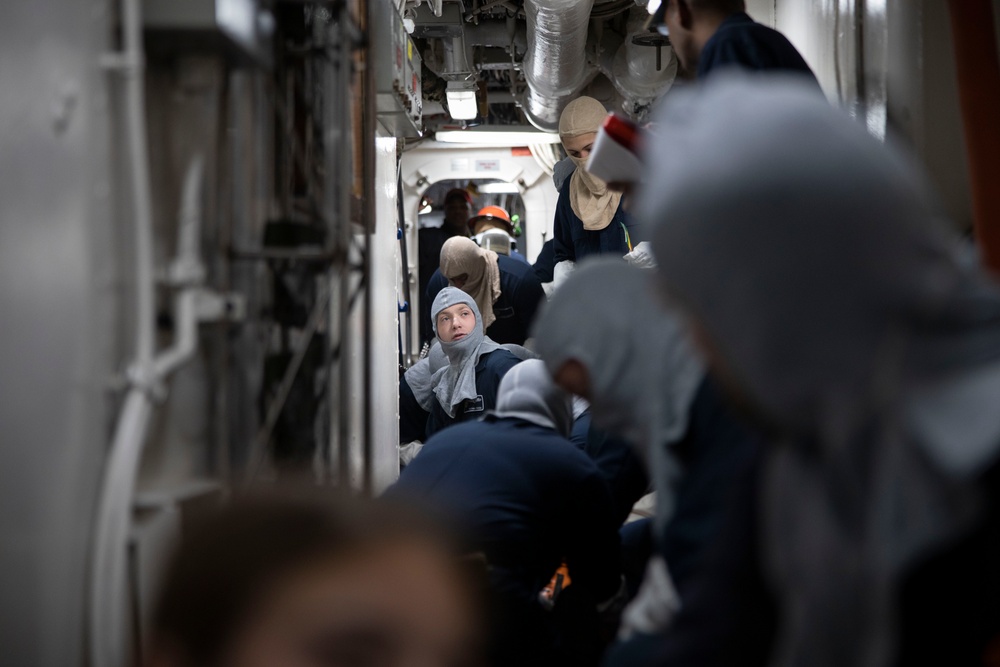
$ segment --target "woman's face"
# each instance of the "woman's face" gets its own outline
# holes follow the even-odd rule
[[[476,323],[476,318],[470,307],[465,304],[458,304],[440,311],[436,320],[437,337],[443,342],[450,342],[460,340],[474,331]]]
[[[378,546],[350,556],[318,564],[283,580],[258,606],[223,663],[224,667],[461,667],[478,664],[478,630],[475,610],[468,592],[441,551],[429,545],[397,543]]]
[[[579,163],[580,160],[586,161],[592,149],[597,136],[597,131],[567,138],[563,140],[563,145],[568,155]]]

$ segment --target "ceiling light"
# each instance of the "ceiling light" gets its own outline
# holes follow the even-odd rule
[[[517,183],[507,182],[502,182],[498,183],[492,183],[482,184],[477,186],[478,191],[483,194],[520,194],[521,191]]]
[[[446,94],[449,113],[454,120],[470,120],[475,119],[478,115],[478,107],[475,87],[470,88],[459,83],[455,82],[449,82]]]
[[[538,131],[529,126],[484,126],[462,130],[438,131],[435,135],[436,141],[447,143],[474,144],[489,146],[510,147],[560,143],[559,134]]]

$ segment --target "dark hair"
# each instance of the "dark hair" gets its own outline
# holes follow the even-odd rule
[[[278,580],[319,560],[356,551],[364,547],[410,539],[439,542],[445,550],[450,546],[449,538],[425,518],[381,500],[367,502],[335,496],[327,489],[323,497],[310,492],[256,494],[236,501],[200,521],[181,542],[166,571],[159,601],[154,613],[154,639],[167,649],[177,651],[186,664],[209,665],[221,659],[249,614]]]
[[[705,10],[718,12],[728,14],[739,12],[744,12],[746,9],[745,0],[687,0],[692,7],[697,10]],[[678,0],[665,0],[669,2]]]
[[[444,204],[446,206],[452,201],[458,200],[469,205],[470,207],[474,204],[471,195],[466,189],[456,188],[448,191],[445,195]]]

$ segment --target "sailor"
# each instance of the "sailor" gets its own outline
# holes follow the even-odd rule
[[[525,354],[519,356],[492,340],[483,333],[482,318],[473,298],[456,287],[446,287],[439,292],[432,305],[433,321],[440,351],[431,355],[422,363],[407,372],[400,381],[408,387],[400,390],[402,396],[408,388],[416,402],[428,414],[423,436],[428,438],[438,431],[457,422],[480,418],[496,406],[497,389],[504,374],[521,361]],[[409,417],[410,425],[416,420],[411,410]]]
[[[595,463],[567,439],[573,426],[572,397],[554,384],[541,360],[528,360],[511,369],[501,381],[495,411],[481,420],[456,425],[431,437],[420,454],[408,465],[387,495],[396,499],[419,500],[451,515],[463,529],[472,549],[484,553],[489,566],[498,633],[493,650],[494,665],[595,665],[602,649],[597,630],[599,608],[621,592],[618,525],[613,516],[609,491]],[[563,562],[567,567],[570,585],[556,596],[554,611],[544,609],[538,597]]]
[[[425,297],[431,303],[445,285],[460,288],[474,298],[482,317],[487,335],[496,342],[523,345],[529,334],[531,325],[538,307],[544,297],[544,292],[530,264],[478,247],[471,239],[454,238],[447,240],[441,250],[440,269],[431,279]]]
[[[529,262],[517,249],[516,236],[520,234],[520,226],[516,227],[509,214],[503,207],[490,205],[480,209],[474,217],[470,218],[468,223],[473,240],[481,247],[488,250],[493,250],[499,254],[506,255],[525,263]]]
[[[684,70],[702,80],[714,71],[730,67],[737,67],[750,70],[776,70],[799,74],[818,87],[814,74],[804,59],[787,38],[779,32],[756,22],[746,13],[744,0],[664,0],[649,22],[670,36],[670,42]]]
[[[704,364],[688,338],[688,332],[678,314],[660,308],[652,288],[652,272],[610,259],[586,261],[553,296],[539,316],[534,331],[535,348],[560,386],[589,400],[593,426],[628,442],[647,469],[656,497],[653,535],[657,557],[650,562],[646,580],[664,584],[658,596],[646,596],[659,605],[655,624],[645,624],[638,629],[649,634],[664,631],[678,602],[671,586],[681,585],[696,572],[728,509],[730,484],[752,465],[759,446],[756,435],[733,415],[715,382],[706,377]],[[618,505],[636,501],[646,490],[622,475],[621,464],[610,459],[615,465],[604,470]],[[587,326],[580,326],[580,309],[586,308]]]
[[[608,114],[603,105],[594,98],[583,96],[569,103],[560,118],[559,131],[563,146],[577,168],[563,183],[557,204],[553,229],[555,269],[555,284],[560,284],[576,262],[590,255],[607,254],[622,257],[632,252],[642,239],[637,221],[625,211],[622,204],[623,196],[621,192],[611,190],[606,183],[587,171],[586,164],[598,132]]]
[[[958,235],[936,218],[925,177],[909,158],[873,138],[853,119],[795,80],[721,75],[660,109],[661,145],[651,165],[660,180],[640,200],[640,212],[669,211],[652,233],[661,289],[688,312],[711,372],[728,386],[735,400],[776,434],[776,446],[767,449],[761,512],[761,554],[779,602],[779,629],[773,665],[979,665],[992,660],[1000,633],[1000,420],[995,404],[1000,393],[1000,294],[994,277],[979,267]],[[704,188],[709,177],[721,186]]]
[[[419,261],[419,294],[423,295],[432,277],[439,266],[441,248],[446,241],[454,236],[469,237],[468,222],[473,209],[473,200],[468,190],[457,188],[448,191],[444,199],[444,211],[443,222],[438,226],[421,227],[418,233]],[[422,342],[428,342],[433,336],[430,320],[430,301],[421,301],[420,316],[420,337]]]

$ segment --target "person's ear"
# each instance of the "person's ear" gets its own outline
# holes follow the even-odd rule
[[[693,29],[694,21],[692,9],[688,0],[674,0],[677,4],[679,22],[682,28],[687,31],[691,31]]]

